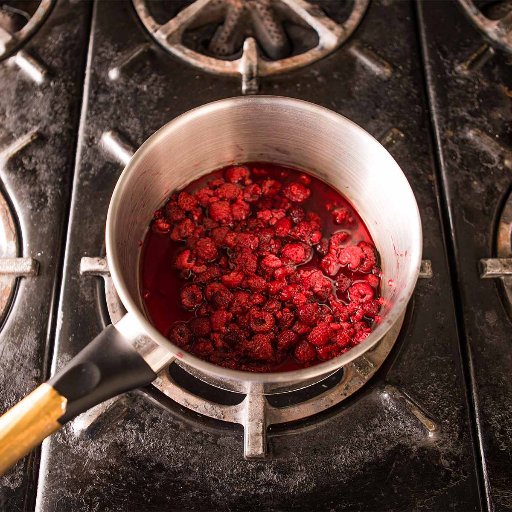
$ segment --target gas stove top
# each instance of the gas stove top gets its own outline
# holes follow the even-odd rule
[[[510,166],[510,60],[504,2],[441,2],[371,1],[235,0],[87,2],[68,0],[25,2],[25,11],[13,0],[0,3],[0,98],[1,224],[5,239],[0,239],[0,312],[4,317],[0,338],[1,406],[6,409],[78,352],[107,324],[118,321],[124,311],[110,280],[104,246],[104,228],[109,199],[119,174],[137,147],[159,127],[189,109],[217,99],[252,93],[290,96],[318,103],[351,118],[381,141],[400,164],[415,191],[423,222],[424,258],[421,277],[402,324],[369,353],[322,381],[267,396],[257,389],[221,389],[172,359],[152,385],[111,400],[76,418],[0,480],[0,510],[66,511],[71,510],[471,510],[510,509],[510,410],[512,361],[506,349],[512,260],[508,170]]]

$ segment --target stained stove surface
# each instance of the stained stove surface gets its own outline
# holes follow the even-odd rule
[[[37,510],[269,510],[481,510],[480,469],[475,453],[447,255],[443,240],[437,181],[414,3],[384,0],[372,2],[349,38],[318,61],[292,71],[257,76],[258,92],[306,99],[342,113],[367,129],[384,143],[403,168],[416,194],[424,226],[424,258],[432,261],[433,277],[420,280],[398,339],[374,377],[351,397],[313,417],[269,428],[267,457],[261,460],[243,459],[243,430],[234,424],[211,419],[185,408],[153,386],[122,397],[93,418],[78,418],[44,444],[39,475]],[[244,80],[254,78],[254,46],[232,58],[242,58],[242,74],[232,75],[202,71],[155,40],[133,2],[95,2],[68,234],[54,350],[54,367],[64,364],[110,321],[102,279],[79,273],[83,258],[104,257],[104,226],[110,195],[123,166],[134,149],[163,124],[191,108],[221,98],[240,95]],[[330,2],[321,3],[330,19],[342,22],[358,2]],[[208,392],[185,372],[177,377],[188,390],[203,395]],[[235,402],[242,398],[210,390],[209,399]],[[332,387],[343,379],[342,373],[321,384],[316,393]],[[169,2],[171,7],[189,2]],[[166,24],[165,15],[157,22]]]
[[[13,405],[48,376],[49,359],[55,328],[55,299],[60,285],[61,265],[69,206],[87,43],[90,6],[84,3],[6,0],[0,2],[0,315],[0,399],[2,411]],[[0,510],[13,511],[34,509],[38,474],[39,449],[32,454],[18,463],[0,482]]]

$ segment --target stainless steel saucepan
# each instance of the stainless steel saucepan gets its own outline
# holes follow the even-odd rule
[[[421,221],[414,195],[401,169],[384,147],[363,129],[344,117],[314,104],[284,97],[256,96],[222,100],[199,107],[173,120],[150,137],[135,154],[120,177],[111,199],[106,225],[106,245],[110,271],[117,291],[127,311],[126,316],[115,326],[108,327],[50,380],[39,387],[0,418],[0,473],[72,418],[96,404],[120,393],[151,382],[166,356],[174,355],[204,379],[229,388],[236,384],[258,382],[269,392],[279,386],[311,380],[328,374],[355,359],[375,345],[402,316],[414,289],[419,271],[422,249]],[[182,188],[202,175],[230,164],[250,161],[266,161],[304,169],[341,191],[357,209],[371,233],[381,257],[383,306],[381,313],[382,320],[364,341],[341,356],[306,369],[276,373],[253,373],[228,369],[211,364],[183,351],[158,332],[148,319],[143,308],[139,285],[140,243],[144,238],[154,211],[164,202],[171,192]]]

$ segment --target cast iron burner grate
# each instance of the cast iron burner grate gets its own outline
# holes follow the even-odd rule
[[[0,59],[13,53],[18,50],[39,27],[47,16],[55,0],[0,0]]]
[[[482,0],[478,1],[470,0],[459,0],[460,5],[473,23],[484,35],[489,42],[496,47],[506,51],[512,54],[512,0]]]
[[[257,92],[259,77],[282,73],[308,65],[326,56],[344,43],[360,23],[368,4],[369,0],[353,0],[347,3],[347,12],[342,21],[335,21],[326,15],[319,6],[304,0],[198,0],[176,12],[176,6],[169,8],[172,13],[170,18],[163,15],[162,10],[166,3],[152,3],[145,0],[133,0],[135,8],[143,24],[153,37],[170,53],[203,70],[222,75],[240,76],[242,80],[242,90],[244,94]]]

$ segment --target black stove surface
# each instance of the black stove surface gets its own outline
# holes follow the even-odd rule
[[[152,386],[124,395],[89,424],[78,417],[45,443],[41,456],[36,451],[0,481],[0,510],[61,511],[78,510],[221,510],[492,510],[510,510],[510,402],[512,387],[507,380],[512,365],[506,347],[509,322],[498,283],[480,279],[478,260],[495,256],[495,226],[509,189],[510,139],[510,71],[507,55],[498,53],[471,72],[460,66],[485,41],[454,2],[410,2],[403,0],[374,0],[350,40],[326,58],[302,69],[260,80],[260,93],[295,97],[323,105],[352,119],[383,142],[407,175],[419,204],[423,225],[423,258],[432,262],[433,277],[419,280],[400,335],[389,357],[371,381],[349,399],[310,419],[269,428],[269,456],[264,460],[244,460],[241,427],[207,418],[182,407]],[[24,50],[33,51],[52,68],[51,82],[30,90],[19,72],[0,62],[0,87],[7,83],[9,94],[0,93],[0,114],[7,138],[18,136],[36,124],[44,135],[22,150],[0,173],[15,209],[23,242],[21,254],[40,261],[39,276],[21,278],[12,310],[0,331],[0,376],[2,408],[6,408],[46,377],[50,356],[54,367],[60,367],[84,347],[108,322],[102,279],[80,273],[81,258],[104,256],[104,225],[111,193],[131,148],[135,149],[154,131],[183,112],[213,100],[240,95],[240,79],[206,73],[167,53],[146,31],[131,2],[59,0],[45,23]],[[344,19],[355,2],[317,1],[333,19]],[[162,15],[191,2],[155,2]],[[206,48],[204,33],[197,32],[190,42]],[[491,151],[477,138],[481,132],[491,137]],[[119,140],[127,151],[112,151],[111,140]],[[489,154],[503,146],[498,166]],[[14,104],[21,116],[13,120]]]
[[[413,5],[401,2],[373,2],[350,42],[325,59],[302,70],[262,80],[260,92],[296,97],[322,104],[353,119],[377,137],[395,133],[396,144],[388,146],[411,180],[424,220],[424,258],[431,259],[435,277],[418,283],[407,324],[391,357],[376,379],[350,400],[316,418],[271,430],[269,460],[243,460],[242,434],[237,427],[206,420],[189,413],[154,390],[132,393],[96,421],[92,429],[78,430],[71,424],[45,445],[39,484],[38,511],[87,509],[186,510],[379,510],[428,509],[480,510],[477,474],[452,297],[437,200],[436,182]],[[59,323],[55,352],[58,366],[79,351],[103,326],[101,284],[93,277],[79,275],[81,257],[103,256],[103,230],[110,195],[123,166],[106,152],[100,140],[109,131],[135,148],[159,127],[186,110],[213,100],[240,94],[240,80],[203,73],[168,54],[148,37],[130,3],[100,2],[95,4],[85,116],[82,125],[59,315],[66,321]],[[438,426],[433,435],[401,401],[384,392],[388,384],[409,395]],[[109,71],[145,42],[151,45],[113,81],[109,79]],[[357,57],[349,48],[356,43],[371,62]],[[391,20],[397,29],[389,31]]]
[[[481,278],[480,259],[496,257],[497,230],[502,210],[511,191],[511,121],[512,55],[494,49],[456,6],[448,2],[420,4],[424,30],[422,35],[426,54],[426,65],[435,131],[440,153],[440,165],[444,191],[442,200],[449,214],[451,247],[456,263],[457,294],[460,301],[459,315],[471,379],[472,400],[478,414],[478,435],[483,457],[488,507],[497,510],[512,510],[512,435],[511,326],[504,290],[499,280]],[[502,14],[512,8],[511,2],[482,2],[484,10],[489,16]]]

